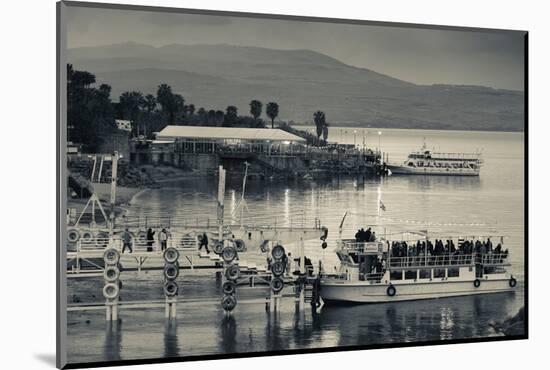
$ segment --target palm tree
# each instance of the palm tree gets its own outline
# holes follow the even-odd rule
[[[224,122],[224,118],[225,116],[223,111],[221,110],[217,110],[214,115],[215,123],[217,126],[221,126]]]
[[[212,109],[207,112],[207,122],[210,124],[216,124],[216,111]],[[222,114],[223,116],[223,111]]]
[[[120,96],[119,101],[125,116],[127,118],[131,121],[133,131],[139,134],[136,130],[135,124],[141,109],[145,105],[145,100],[141,92],[133,91],[131,92],[125,92]]]
[[[326,144],[328,137],[328,133],[329,123],[327,122],[326,121],[323,127],[323,131],[322,136],[323,134],[323,140],[325,141],[325,145]]]
[[[178,104],[183,104],[183,98],[180,94],[178,99],[175,94],[174,95],[170,86],[166,84],[162,84],[158,86],[157,93],[157,101],[161,106],[163,111],[168,114],[169,120],[169,124],[173,124],[175,120],[175,115],[178,110]]]
[[[224,119],[224,124],[228,126],[231,126],[236,122],[238,114],[238,108],[235,106],[228,106],[226,109],[226,113]]]
[[[250,112],[254,119],[256,124],[258,118],[261,116],[263,105],[259,100],[252,100],[250,103]]]
[[[157,103],[157,101],[154,95],[150,94],[147,94],[144,98],[145,102],[144,104],[145,108],[149,114],[155,110]]]
[[[316,132],[318,140],[319,139],[323,133],[323,129],[325,125],[326,122],[325,113],[321,111],[318,111],[314,113],[314,121],[316,128]]]
[[[279,107],[277,103],[273,102],[269,102],[266,107],[266,115],[271,119],[272,125],[272,130],[274,127],[274,119],[278,116],[279,112]]]

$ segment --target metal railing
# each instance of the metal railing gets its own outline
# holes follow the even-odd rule
[[[439,255],[435,256],[431,255],[425,256],[389,257],[389,267],[392,268],[415,267],[423,267],[444,266],[453,265],[451,266],[472,265],[475,261],[475,254],[459,255]]]
[[[477,255],[476,258],[476,262],[481,264],[485,266],[489,266],[504,265],[509,263],[508,260],[508,253],[490,253],[482,255]]]
[[[389,268],[419,267],[450,266],[467,266],[475,264],[481,264],[485,266],[508,264],[508,253],[502,253],[498,254],[490,253],[485,254],[466,254],[417,256],[397,257],[389,257]]]
[[[369,253],[367,252],[378,253],[386,251],[387,246],[384,242],[364,242],[346,241],[342,241],[341,248],[342,252],[350,252]]]

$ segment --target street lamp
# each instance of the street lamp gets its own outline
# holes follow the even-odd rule
[[[380,143],[382,132],[380,131],[378,131],[379,142],[378,149],[379,153],[380,151],[381,146]]]
[[[356,147],[356,138],[357,130],[354,130],[354,147]]]

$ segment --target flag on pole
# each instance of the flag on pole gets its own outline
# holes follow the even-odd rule
[[[379,206],[380,210],[385,211],[386,211],[386,208],[382,201],[380,199]]]

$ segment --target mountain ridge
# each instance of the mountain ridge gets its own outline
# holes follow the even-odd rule
[[[307,123],[312,121],[313,111],[324,110],[328,119],[335,126],[352,123],[359,125],[400,128],[414,128],[523,131],[523,92],[485,86],[440,84],[420,85],[394,78],[369,69],[348,65],[330,56],[306,49],[285,50],[223,44],[172,44],[158,47],[131,42],[103,46],[68,49],[67,59],[76,69],[85,70],[95,74],[99,83],[107,83],[112,86],[114,101],[123,91],[134,90],[154,94],[159,83],[167,83],[184,96],[187,102],[210,109],[224,109],[229,105],[237,105],[241,114],[248,114],[248,103],[254,98],[264,102],[275,101],[280,104],[280,119]]]

